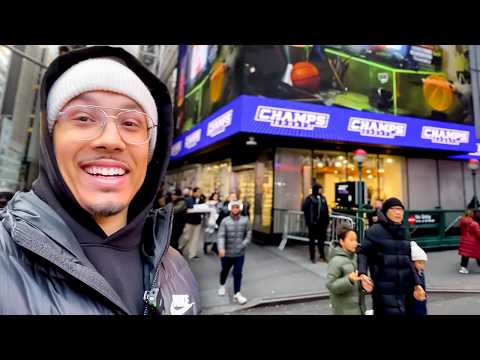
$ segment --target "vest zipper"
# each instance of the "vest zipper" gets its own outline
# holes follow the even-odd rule
[[[158,284],[158,280],[160,271],[160,266],[162,266],[162,259],[169,247],[170,240],[168,235],[171,234],[171,230],[174,214],[173,207],[170,207],[170,209],[166,209],[169,220],[168,225],[166,229],[166,233],[162,234],[163,236],[167,235],[168,238],[159,260],[155,268],[154,277],[149,290],[145,291],[143,299],[145,303],[144,311],[144,315],[149,315],[155,313],[163,315],[164,313],[164,303],[160,288]]]

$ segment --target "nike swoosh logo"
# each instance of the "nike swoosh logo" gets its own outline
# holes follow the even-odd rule
[[[194,304],[195,303],[188,304],[188,305],[177,310],[174,305],[173,302],[170,308],[170,311],[171,315],[181,315],[185,314],[188,310],[190,310]]]

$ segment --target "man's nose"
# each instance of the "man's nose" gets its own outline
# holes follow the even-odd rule
[[[97,148],[104,148],[110,150],[125,150],[126,145],[120,134],[115,121],[111,118],[107,118],[105,125],[99,137],[93,141],[93,145]]]

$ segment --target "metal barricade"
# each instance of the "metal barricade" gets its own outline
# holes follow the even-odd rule
[[[289,211],[285,211],[283,227],[282,240],[279,246],[280,251],[284,249],[288,240],[293,239],[291,240],[309,241],[308,234],[308,229],[305,223],[303,211],[287,210]],[[327,238],[326,245],[330,245],[337,237],[337,228],[342,224],[346,224],[355,229],[359,234],[359,236],[362,240],[364,228],[363,219],[356,216],[350,216],[343,214],[332,213],[330,216],[330,221],[327,230]]]

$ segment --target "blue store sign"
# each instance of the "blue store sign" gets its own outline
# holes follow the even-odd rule
[[[473,126],[401,116],[364,112],[330,106],[326,106],[290,101],[242,95],[207,118],[199,124],[175,139],[172,148],[172,159],[175,160],[239,133],[261,134],[314,139],[362,143],[437,150],[444,150],[469,153],[477,150]]]

